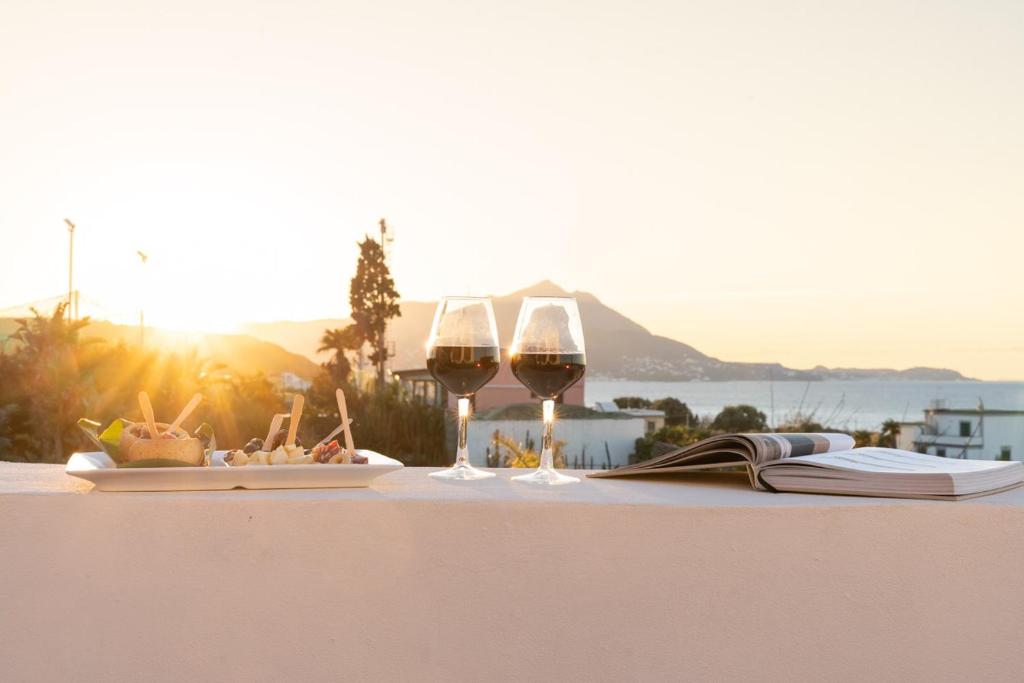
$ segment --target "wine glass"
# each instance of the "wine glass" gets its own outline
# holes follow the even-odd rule
[[[458,397],[458,442],[455,465],[445,470],[431,473],[431,477],[454,480],[472,480],[493,477],[494,473],[474,468],[469,462],[467,444],[467,430],[471,397],[498,373],[500,361],[500,350],[494,313],[490,299],[483,297],[446,297],[438,304],[427,346],[427,367],[432,376],[451,393]]]
[[[518,380],[542,400],[544,425],[539,468],[532,473],[513,477],[512,480],[548,485],[558,485],[579,482],[578,478],[560,474],[553,467],[552,437],[555,399],[583,377],[586,363],[582,326],[576,299],[567,297],[524,297],[520,311],[510,354],[512,371]]]

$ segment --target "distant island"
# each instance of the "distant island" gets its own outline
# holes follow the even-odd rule
[[[970,379],[954,370],[922,367],[900,370],[815,367],[807,370],[789,368],[777,363],[748,363],[724,361],[707,355],[682,342],[653,334],[642,326],[604,304],[594,295],[584,292],[567,292],[550,281],[544,281],[508,295],[494,297],[494,304],[501,340],[511,339],[522,296],[532,295],[575,296],[579,302],[587,342],[588,376],[592,378],[638,381],[735,381],[739,380],[816,381],[839,380],[916,380],[953,381]],[[423,345],[431,324],[436,302],[410,302],[401,303],[402,316],[394,321],[388,334],[397,347],[391,368],[403,369],[424,367]],[[290,351],[316,360],[319,340],[325,328],[343,327],[351,321],[340,319],[323,319],[311,321],[284,321],[248,324],[243,328],[247,334],[279,345]]]
[[[956,370],[922,367],[901,370],[815,367],[807,370],[789,368],[778,363],[750,363],[725,361],[709,356],[680,341],[649,333],[647,329],[607,306],[589,292],[567,292],[548,280],[519,291],[493,299],[501,340],[511,340],[522,297],[534,295],[573,296],[579,301],[587,343],[588,377],[595,379],[638,381],[766,381],[891,380],[946,381],[970,380]],[[194,345],[201,355],[241,373],[261,372],[272,377],[287,372],[308,380],[317,373],[317,363],[327,359],[317,352],[324,329],[344,327],[352,321],[347,319],[323,319],[304,321],[283,321],[244,324],[240,334],[187,334],[147,328],[147,344],[178,351]],[[401,302],[402,316],[393,321],[388,335],[395,344],[396,354],[390,363],[393,370],[425,367],[423,349],[437,302]],[[85,335],[131,344],[138,339],[138,327],[95,320],[85,331]],[[0,319],[0,341],[7,337],[16,326],[14,319]]]

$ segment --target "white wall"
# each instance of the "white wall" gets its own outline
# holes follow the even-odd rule
[[[686,481],[590,479],[554,489],[512,483],[507,470],[485,481],[446,483],[429,478],[425,468],[407,468],[376,480],[374,488],[163,493],[94,493],[55,465],[0,464],[0,556],[4,560],[0,594],[0,680],[112,682],[242,681],[250,683],[359,681],[526,682],[714,681],[973,681],[1019,683],[1024,666],[1024,597],[1020,574],[1024,548],[1024,489],[974,501],[944,502],[766,493],[752,490],[742,474],[691,476]]]
[[[914,451],[916,450],[914,442],[918,437],[921,432],[921,426],[916,424],[902,423],[900,432],[897,437],[896,443],[896,447],[903,450]]]
[[[1024,415],[1018,414],[1003,415],[987,413],[983,416],[984,421],[982,429],[978,429],[979,414],[971,412],[965,413],[935,413],[927,416],[927,433],[920,434],[919,441],[937,443],[927,448],[929,454],[937,455],[940,448],[944,449],[946,457],[958,457],[968,443],[966,458],[994,460],[999,457],[1003,446],[1011,447],[1011,460],[1024,460]],[[912,441],[919,436],[915,427],[904,425],[898,443],[900,449],[917,450]],[[971,438],[960,437],[960,421],[970,422]]]
[[[554,428],[554,440],[566,442],[565,451],[567,462],[571,467],[574,457],[580,457],[585,446],[587,463],[593,459],[595,469],[606,468],[605,442],[607,442],[613,466],[627,465],[629,456],[635,451],[635,440],[644,436],[645,422],[641,417],[625,419],[565,419],[557,421]],[[497,430],[519,442],[525,442],[528,432],[539,450],[542,430],[541,420],[480,420],[472,419],[469,426],[468,445],[471,464],[486,467],[486,449],[492,446],[493,432]]]

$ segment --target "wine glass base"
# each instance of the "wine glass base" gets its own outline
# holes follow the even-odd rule
[[[467,464],[463,465],[454,465],[447,469],[430,473],[429,476],[433,478],[445,480],[476,480],[494,477],[494,473],[478,469],[470,465]]]
[[[516,481],[551,486],[562,485],[581,482],[579,478],[574,477],[562,474],[553,469],[548,469],[540,468],[529,474],[512,477],[512,481]]]

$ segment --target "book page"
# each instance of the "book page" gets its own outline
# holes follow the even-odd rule
[[[866,447],[848,450],[802,456],[791,460],[865,472],[926,474],[931,473],[952,474],[1001,469],[1016,463],[1010,462],[953,459],[895,449],[874,447]]]

